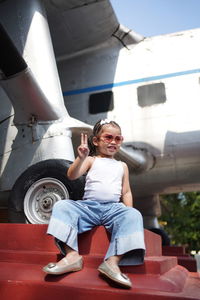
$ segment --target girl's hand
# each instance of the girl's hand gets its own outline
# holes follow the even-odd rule
[[[80,159],[84,159],[89,155],[88,140],[87,134],[85,134],[81,133],[81,144],[78,148],[78,150],[77,148],[78,154]]]

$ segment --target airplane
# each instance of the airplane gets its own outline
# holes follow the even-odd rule
[[[0,132],[1,136],[0,149],[1,165],[0,196],[2,205],[8,205],[10,222],[21,223],[46,224],[49,220],[53,205],[58,200],[67,198],[80,199],[84,186],[84,177],[70,182],[65,175],[70,163],[74,160],[81,132],[91,133],[93,125],[100,119],[114,120],[121,125],[124,142],[116,159],[125,160],[129,167],[131,188],[134,196],[134,205],[143,215],[145,228],[159,228],[158,218],[161,214],[160,195],[200,189],[200,125],[199,120],[200,100],[200,70],[199,61],[200,43],[200,28],[152,37],[144,37],[119,23],[109,0],[42,0],[14,0],[0,1],[1,38],[0,71],[0,96],[1,100],[0,121]]]

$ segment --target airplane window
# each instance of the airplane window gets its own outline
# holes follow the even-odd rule
[[[89,113],[92,114],[96,114],[113,110],[114,106],[113,101],[113,92],[111,91],[106,91],[108,92],[103,92],[99,93],[91,94],[89,100]]]
[[[166,100],[165,86],[164,83],[154,83],[156,84],[151,84],[140,86],[137,89],[138,101],[138,105],[142,107],[150,106],[155,104],[164,103]]]

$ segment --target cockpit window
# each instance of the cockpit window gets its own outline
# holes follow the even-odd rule
[[[164,83],[154,83],[156,84],[151,84],[139,86],[137,89],[138,101],[138,105],[141,107],[151,106],[152,105],[166,102],[166,98],[165,87]]]
[[[89,113],[92,114],[96,114],[106,112],[113,110],[114,106],[113,101],[113,92],[111,91],[108,91],[104,92],[92,94],[91,94],[89,98]]]

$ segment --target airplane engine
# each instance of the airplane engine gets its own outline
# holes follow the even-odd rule
[[[0,191],[7,191],[12,190],[8,205],[9,209],[9,217],[11,222],[48,223],[53,204],[58,200],[71,197],[75,198],[80,197],[82,183],[80,179],[74,183],[69,181],[65,175],[70,162],[74,160],[74,152],[71,138],[72,134],[70,128],[72,122],[65,107],[64,103],[49,31],[44,8],[42,2],[34,0],[28,1],[16,0],[13,9],[13,0],[0,2],[0,12],[2,24],[0,28],[1,45],[0,64],[1,75],[0,79],[1,91],[1,102],[11,108],[2,110],[0,130],[2,135],[1,146],[1,174]]]

